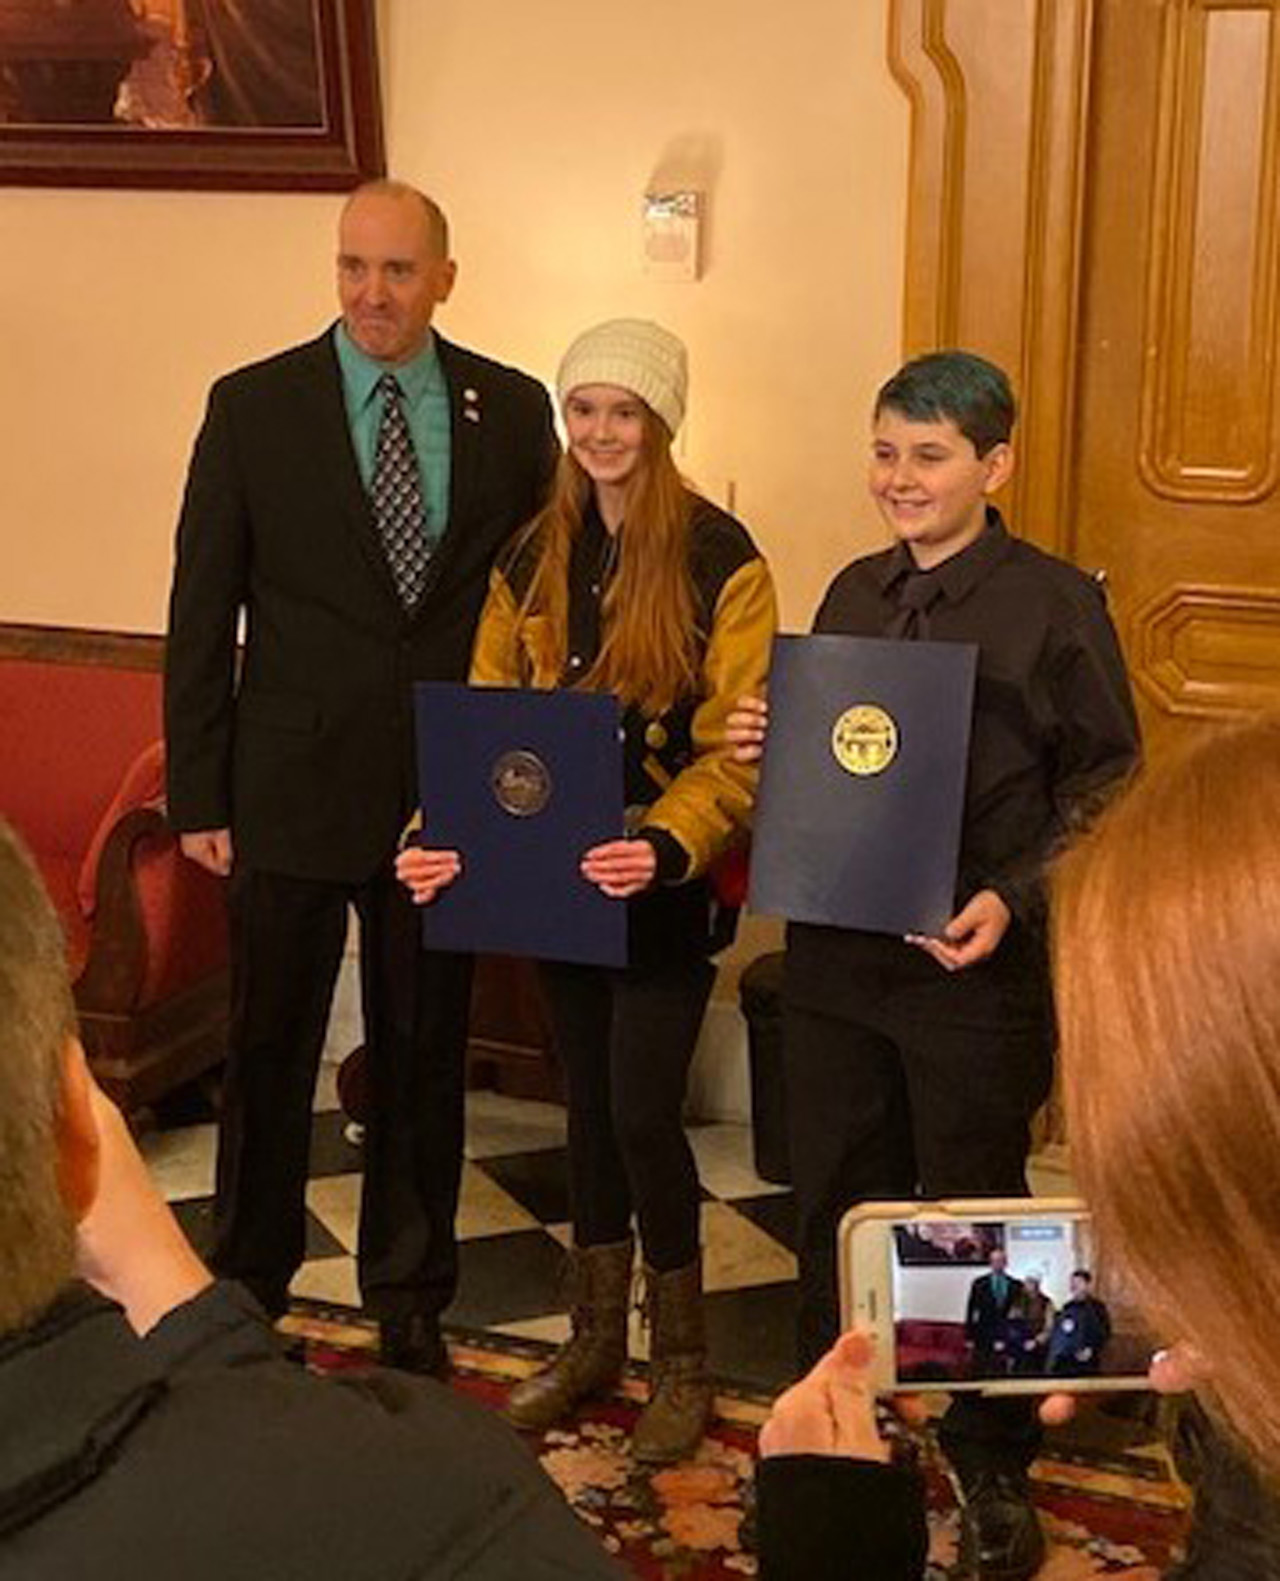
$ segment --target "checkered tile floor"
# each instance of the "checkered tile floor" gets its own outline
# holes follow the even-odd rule
[[[459,1294],[445,1321],[459,1327],[558,1342],[567,1332],[567,1319],[557,1310],[562,1247],[569,1240],[563,1110],[477,1091],[469,1094],[467,1142],[459,1223],[461,1266]],[[703,1186],[703,1232],[711,1367],[720,1380],[771,1392],[792,1377],[795,1307],[792,1200],[789,1192],[760,1180],[752,1167],[750,1130],[743,1125],[709,1124],[690,1128]],[[293,1285],[294,1294],[333,1304],[359,1306],[354,1259],[360,1187],[360,1153],[344,1137],[344,1121],[333,1094],[331,1067],[324,1068],[317,1099],[308,1194],[308,1258]],[[215,1128],[210,1124],[149,1134],[142,1145],[154,1174],[197,1250],[206,1247],[211,1221]],[[646,1339],[636,1320],[632,1354],[645,1357]]]

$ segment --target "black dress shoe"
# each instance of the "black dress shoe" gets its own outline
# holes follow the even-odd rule
[[[966,1480],[961,1511],[960,1576],[985,1581],[1031,1581],[1045,1558],[1045,1541],[1025,1477],[992,1470]]]
[[[443,1380],[448,1378],[452,1370],[449,1355],[441,1334],[438,1320],[434,1316],[419,1313],[403,1318],[383,1320],[379,1325],[380,1353],[382,1365]]]

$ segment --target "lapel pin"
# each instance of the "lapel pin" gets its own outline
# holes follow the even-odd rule
[[[479,396],[477,390],[471,387],[465,387],[462,393],[464,404],[463,413],[464,417],[473,422],[480,422],[480,416],[478,408]]]

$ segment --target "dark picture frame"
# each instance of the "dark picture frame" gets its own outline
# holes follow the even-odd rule
[[[180,22],[140,21],[124,0],[75,0],[55,13],[42,0],[0,0],[0,182],[8,185],[236,190],[341,191],[385,173],[373,0],[163,0]],[[238,39],[277,25],[293,53],[257,38],[237,57]],[[156,115],[136,103],[140,91],[168,101]],[[152,64],[160,50],[168,76]],[[149,76],[139,77],[138,62],[147,62]]]
[[[1006,1227],[1003,1222],[946,1220],[935,1223],[916,1223],[894,1226],[896,1262],[899,1269],[930,1266],[986,1268],[991,1250],[1006,1246]]]

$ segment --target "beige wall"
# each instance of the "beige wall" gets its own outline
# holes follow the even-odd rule
[[[878,536],[860,492],[866,406],[898,355],[905,206],[906,106],[886,71],[882,0],[651,0],[643,7],[594,7],[547,0],[381,0],[380,17],[389,159],[394,172],[431,188],[452,214],[461,268],[458,290],[439,321],[447,334],[549,377],[568,338],[595,318],[621,313],[658,317],[689,341],[694,383],[682,464],[715,499],[735,485],[737,508],[775,560],[787,622],[802,626],[831,571]],[[330,315],[333,197],[4,190],[0,211],[0,618],[152,630],[162,629],[173,516],[206,387],[219,371],[312,333]],[[710,190],[705,272],[697,284],[654,283],[639,270],[639,199],[656,174],[688,179]]]

